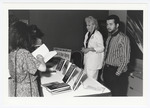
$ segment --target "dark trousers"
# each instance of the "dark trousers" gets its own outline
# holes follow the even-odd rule
[[[117,70],[117,67],[116,67],[109,65],[106,64],[104,67],[103,71],[104,85],[110,89],[111,91],[112,96],[126,96],[127,92],[128,82],[128,75],[125,73],[123,73],[119,76],[118,76],[115,74]]]

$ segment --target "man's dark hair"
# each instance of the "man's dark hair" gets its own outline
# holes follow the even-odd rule
[[[114,19],[114,23],[117,24],[117,23],[120,24],[120,20],[118,16],[116,15],[111,15],[107,17],[107,20]]]

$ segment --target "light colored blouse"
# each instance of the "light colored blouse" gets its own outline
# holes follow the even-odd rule
[[[84,54],[84,65],[87,69],[98,70],[96,69],[101,69],[102,67],[104,56],[104,51],[103,38],[101,33],[97,30],[95,30],[95,31],[90,38],[88,44],[88,48],[94,48],[96,52],[89,51],[88,53]],[[86,41],[88,37],[88,33],[89,33],[88,31],[85,35],[84,43],[84,47],[86,47]]]

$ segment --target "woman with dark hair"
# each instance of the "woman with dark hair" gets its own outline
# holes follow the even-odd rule
[[[29,35],[29,31],[28,26],[24,23],[20,21],[18,21],[11,25],[9,29],[9,47],[11,47],[9,55],[9,72],[12,79],[12,85],[9,89],[12,91],[8,94],[11,96],[22,97],[38,97],[39,95],[37,80],[37,76],[36,74],[37,70],[39,70],[43,72],[46,71],[46,66],[44,60],[44,59],[41,55],[37,55],[36,59],[29,51],[31,47],[31,36]]]

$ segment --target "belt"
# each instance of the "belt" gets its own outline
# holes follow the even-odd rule
[[[105,64],[106,67],[110,67],[119,68],[117,66],[113,66],[108,64]]]

